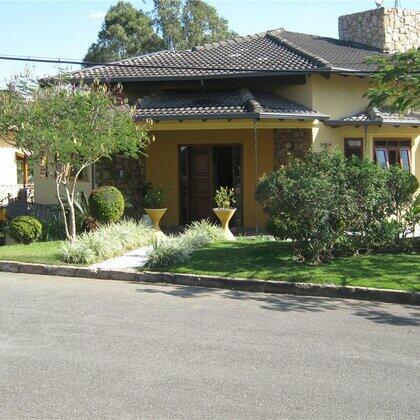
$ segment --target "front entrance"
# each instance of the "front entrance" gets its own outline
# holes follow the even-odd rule
[[[212,210],[215,206],[214,199],[215,191],[221,186],[235,189],[237,213],[232,223],[237,226],[242,226],[242,149],[240,145],[186,145],[180,146],[179,153],[180,215],[180,224],[187,224],[194,221],[208,218],[214,220],[214,214]]]

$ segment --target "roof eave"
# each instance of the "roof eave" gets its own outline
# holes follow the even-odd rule
[[[381,126],[385,125],[390,126],[402,126],[400,125],[417,127],[420,126],[420,121],[399,121],[397,120],[393,121],[387,120],[389,121],[349,121],[331,120],[327,120],[323,122],[325,125],[333,127],[350,126]]]
[[[159,121],[177,121],[200,120],[225,120],[260,119],[290,120],[315,120],[323,118],[328,118],[328,116],[321,114],[314,115],[312,114],[296,114],[266,113],[246,113],[242,114],[222,114],[218,115],[212,114],[202,114],[179,116],[168,115],[154,116],[138,115],[134,117],[135,122],[148,120]]]
[[[260,113],[259,115],[261,119],[286,119],[291,120],[289,119],[298,120],[300,119],[305,120],[325,120],[329,118],[329,116],[325,114],[315,113],[306,113],[298,114],[286,113],[288,114],[282,113]]]
[[[377,122],[361,121],[349,121],[331,120],[327,120],[322,122],[328,126],[334,127],[347,126],[362,126],[375,125],[379,125],[381,124]]]

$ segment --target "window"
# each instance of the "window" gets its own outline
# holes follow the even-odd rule
[[[345,138],[344,141],[344,153],[346,158],[351,158],[349,157],[355,156],[361,158],[363,157],[363,152],[362,148],[363,140],[360,138]]]
[[[375,160],[382,165],[387,167],[391,165],[399,165],[405,169],[410,170],[411,165],[410,146],[410,140],[400,139],[375,139]]]

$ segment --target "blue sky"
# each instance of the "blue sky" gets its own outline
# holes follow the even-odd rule
[[[2,19],[0,27],[0,54],[62,58],[81,59],[91,43],[95,41],[106,10],[117,1],[18,1],[0,1],[0,15]],[[216,7],[221,15],[228,19],[231,27],[242,35],[255,33],[270,29],[282,27],[290,30],[335,37],[337,36],[337,19],[340,15],[375,8],[374,0],[207,0],[208,3]],[[23,71],[25,64],[0,60],[0,81],[1,85],[15,73]],[[30,65],[38,76],[57,72],[57,66],[49,64]],[[132,1],[134,5],[145,10],[151,10],[152,0]],[[419,8],[420,0],[402,0],[402,6],[408,8]],[[393,6],[395,0],[385,0],[384,6]]]

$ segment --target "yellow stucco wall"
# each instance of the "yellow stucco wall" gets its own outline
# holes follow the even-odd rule
[[[46,178],[40,178],[40,170],[39,166],[35,164],[34,167],[34,200],[36,203],[47,204],[57,204],[56,185],[55,181],[50,175]],[[78,193],[83,190],[85,194],[89,195],[92,189],[91,184],[91,169],[89,172],[88,180],[78,181],[76,191]],[[62,188],[61,193],[64,194],[64,190]]]
[[[254,152],[254,135],[253,130],[237,129],[239,130],[201,130],[161,131],[153,133],[156,139],[149,148],[146,163],[146,180],[156,186],[167,189],[168,195],[168,210],[162,222],[167,225],[177,225],[179,221],[178,176],[178,147],[182,145],[205,144],[241,144],[243,152],[243,214],[245,227],[255,227],[258,219],[260,226],[265,226],[265,215],[254,199],[256,180]],[[274,155],[273,129],[259,129],[258,134],[258,168],[257,179],[264,173],[271,171],[273,167]]]
[[[2,139],[0,137],[0,185],[13,185],[17,184],[17,170],[16,153],[16,149]]]

